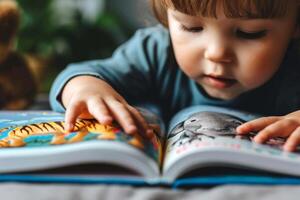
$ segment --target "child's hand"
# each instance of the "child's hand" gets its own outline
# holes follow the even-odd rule
[[[240,125],[237,129],[238,134],[244,134],[248,133],[252,131],[259,131],[257,135],[254,137],[254,141],[259,143],[263,143],[269,139],[276,137],[286,137],[287,139],[283,147],[284,151],[292,151],[296,150],[296,148],[300,143],[300,111],[297,111],[284,116],[278,116],[264,117],[253,120]]]
[[[104,81],[95,77],[89,76],[79,76],[70,80],[65,87],[62,94],[62,101],[66,109],[65,119],[66,125],[65,129],[70,132],[72,131],[77,118],[94,118],[101,123],[109,125],[115,119],[127,133],[132,134],[136,133],[139,131],[149,135],[151,131],[148,127],[147,123],[138,110],[131,106],[108,84]]]

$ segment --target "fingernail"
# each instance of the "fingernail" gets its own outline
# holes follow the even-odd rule
[[[237,126],[236,131],[239,135],[240,134],[244,131],[240,130],[242,129],[238,127]]]
[[[262,143],[261,139],[256,137],[253,138],[254,142],[259,143],[259,144]]]
[[[127,129],[127,130],[129,134],[133,134],[137,132],[137,130],[136,126],[132,125],[129,125]]]
[[[70,123],[66,123],[65,126],[65,130],[68,131],[72,131],[73,129],[73,125]]]
[[[103,124],[107,125],[112,123],[113,119],[114,118],[110,117],[106,116],[105,118],[104,116],[102,120],[101,120]]]
[[[291,145],[286,146],[288,145],[284,145],[283,148],[284,151],[291,152],[293,149]]]
[[[241,134],[244,133],[245,133],[245,127],[244,129],[243,125],[241,125],[236,128],[237,133]]]
[[[146,132],[147,137],[150,138],[154,137],[154,135],[155,135],[153,130],[152,129],[148,129]]]

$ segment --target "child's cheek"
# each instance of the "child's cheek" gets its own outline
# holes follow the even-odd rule
[[[188,53],[178,53],[176,57],[179,67],[189,78],[193,79],[197,79],[202,73],[202,69],[200,65],[197,63],[200,63],[197,57],[190,56]]]
[[[249,65],[240,71],[239,77],[237,78],[246,88],[253,89],[261,86],[271,79],[277,71],[280,65],[279,63],[265,60],[265,59],[258,56],[254,59],[249,60]]]

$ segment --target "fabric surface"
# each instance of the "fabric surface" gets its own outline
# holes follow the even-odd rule
[[[299,199],[300,193],[300,186],[266,186],[228,185],[224,185],[206,189],[174,190],[166,188],[146,188],[142,187],[138,188],[129,186],[111,185],[76,185],[36,184],[14,183],[2,183],[0,186],[1,199],[10,200],[15,200],[19,199],[24,200],[48,200],[52,199],[59,200],[86,200],[99,199],[104,200],[108,199],[112,200],[116,199],[129,200],[156,200],[172,199],[177,200],[181,199],[190,200],[198,199],[219,200],[224,200],[228,199],[235,200],[282,200],[280,199],[289,200],[294,200]]]

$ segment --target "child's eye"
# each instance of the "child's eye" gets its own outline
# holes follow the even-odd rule
[[[185,31],[193,33],[197,33],[202,31],[203,29],[204,28],[200,26],[198,27],[187,27],[181,24],[180,27],[183,31]]]
[[[238,31],[237,29],[236,34],[239,38],[252,40],[253,39],[258,39],[263,37],[267,34],[267,30],[265,30],[254,32],[247,32],[239,30]]]

